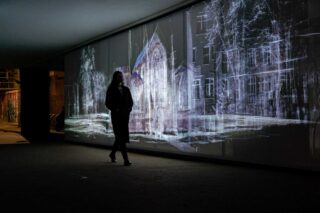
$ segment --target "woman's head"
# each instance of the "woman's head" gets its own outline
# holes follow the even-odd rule
[[[112,81],[111,83],[112,85],[116,85],[123,84],[123,76],[122,72],[118,71],[115,71],[113,75]]]

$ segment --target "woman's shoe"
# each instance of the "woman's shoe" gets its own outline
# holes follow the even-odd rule
[[[131,162],[127,161],[125,161],[124,164],[124,166],[131,166],[133,164]]]
[[[116,162],[115,155],[111,153],[109,156],[111,160],[112,163],[115,163]]]

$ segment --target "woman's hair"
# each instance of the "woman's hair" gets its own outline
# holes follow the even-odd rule
[[[118,82],[117,81],[118,77],[117,79],[118,75],[122,74],[123,73],[119,71],[115,71],[113,74],[112,80],[109,86],[110,87],[118,86],[117,85]]]

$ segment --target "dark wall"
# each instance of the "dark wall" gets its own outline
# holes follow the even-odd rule
[[[40,141],[48,138],[49,128],[49,76],[47,68],[28,68],[24,69],[21,69],[21,134],[27,139],[32,142]]]

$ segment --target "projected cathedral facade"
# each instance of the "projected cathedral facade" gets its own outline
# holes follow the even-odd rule
[[[316,133],[319,107],[318,97],[320,77],[317,71],[318,67],[313,62],[317,54],[316,47],[319,43],[316,32],[310,32],[311,28],[308,24],[308,0],[291,2],[278,0],[231,0],[227,1],[212,0],[200,3],[175,13],[82,48],[66,56],[66,103],[66,136],[71,140],[90,143],[111,144],[113,139],[112,126],[110,120],[110,114],[104,105],[105,93],[113,72],[118,69],[123,72],[126,85],[130,87],[134,101],[134,107],[131,114],[130,124],[131,146],[143,149],[153,149],[162,151],[186,153],[207,156],[253,161],[250,156],[237,150],[242,140],[266,143],[266,138],[277,144],[282,135],[290,135],[290,128],[298,129],[308,147],[308,155],[316,156],[320,148],[320,143]],[[266,163],[266,159],[255,159],[254,161]],[[290,146],[290,136],[284,147]],[[308,47],[310,41],[315,43]]]

